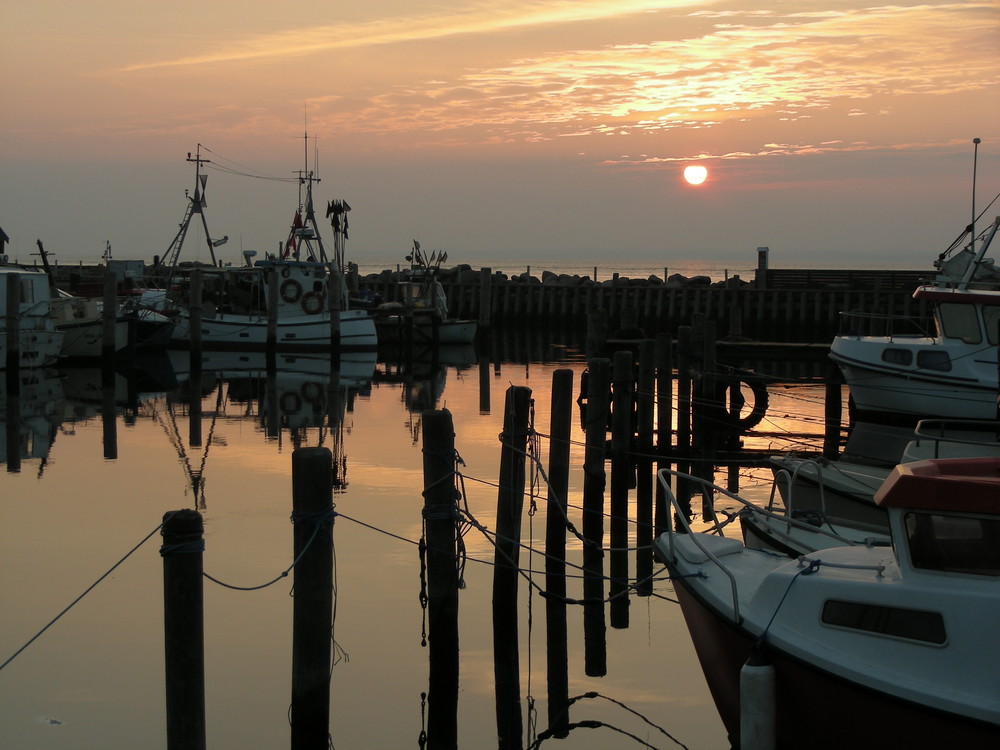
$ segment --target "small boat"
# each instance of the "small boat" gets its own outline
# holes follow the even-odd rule
[[[16,276],[19,299],[15,321],[17,328],[16,346],[11,345],[15,342],[10,336],[7,321],[0,327],[0,367],[5,369],[10,365],[17,368],[41,367],[54,363],[59,357],[65,333],[57,329],[53,315],[48,275],[43,272],[11,265],[0,265],[0,309],[8,310],[8,294],[12,276]],[[16,362],[8,362],[16,350]]]
[[[656,538],[655,553],[669,568],[678,599],[712,695],[734,746],[753,738],[780,748],[1000,747],[1000,651],[987,644],[989,623],[1000,621],[1000,458],[932,459],[896,466],[874,497],[887,514],[892,546],[835,545],[796,559],[746,547],[739,539],[693,529],[670,489],[670,471],[661,471],[658,477],[673,508],[666,516],[679,525]]]
[[[847,453],[839,460],[816,459],[789,454],[769,458],[774,479],[767,515],[750,511],[741,514],[740,521],[747,546],[771,549],[796,556],[814,551],[817,545],[830,546],[832,539],[811,532],[815,527],[823,527],[854,543],[889,543],[888,516],[874,501],[874,496],[896,464],[935,458],[963,458],[1000,455],[1000,421],[925,419],[917,423],[904,447],[888,460],[881,461]],[[874,434],[886,436],[893,434],[888,426],[870,426],[868,430],[885,427]],[[789,526],[781,516],[804,522],[806,526]],[[781,509],[776,506],[776,495],[781,495]]]
[[[999,216],[980,242],[970,226],[935,263],[939,273],[932,282],[919,286],[913,293],[914,300],[927,302],[932,308],[935,331],[899,334],[893,331],[871,336],[859,330],[834,337],[829,354],[839,367],[848,385],[854,405],[859,412],[887,413],[977,419],[997,418],[998,411],[998,323],[1000,319],[1000,271],[985,254],[1000,225]],[[872,316],[851,315],[852,324],[872,323]],[[944,259],[960,246],[966,235],[970,235],[969,245],[950,258]],[[882,316],[879,324],[895,323]]]
[[[469,345],[475,341],[478,325],[476,320],[450,318],[447,296],[438,278],[441,265],[447,258],[447,252],[439,254],[433,250],[428,258],[421,250],[419,241],[413,240],[413,251],[407,257],[411,264],[404,281],[398,282],[398,301],[384,302],[373,308],[380,344],[421,343],[439,345]]]

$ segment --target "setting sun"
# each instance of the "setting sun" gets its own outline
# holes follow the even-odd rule
[[[692,185],[700,185],[707,179],[708,171],[706,167],[699,165],[693,165],[685,168],[683,174],[685,180]]]

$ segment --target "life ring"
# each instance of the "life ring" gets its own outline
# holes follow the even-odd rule
[[[281,297],[285,302],[292,303],[298,302],[302,295],[302,286],[297,280],[291,279],[287,279],[281,283],[279,291]]]
[[[745,370],[735,368],[728,374],[718,378],[718,384],[720,401],[724,399],[726,391],[732,389],[732,393],[737,397],[731,400],[730,410],[726,412],[727,424],[739,431],[745,431],[754,427],[761,422],[766,414],[769,402],[769,398],[766,386],[762,379],[758,376]],[[742,394],[743,384],[747,385],[753,397],[753,406],[748,412],[744,410],[745,400]]]
[[[301,305],[303,310],[306,314],[313,315],[322,311],[324,304],[324,298],[322,293],[313,291],[303,295],[301,299]]]
[[[302,403],[299,394],[295,392],[284,392],[279,399],[279,405],[283,413],[288,414],[295,414],[300,411]]]

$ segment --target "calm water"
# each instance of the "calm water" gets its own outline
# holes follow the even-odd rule
[[[19,429],[6,431],[0,536],[0,662],[5,661],[156,528],[165,512],[196,506],[205,515],[205,571],[221,581],[246,588],[275,579],[292,561],[291,464],[295,447],[325,445],[334,453],[344,489],[336,495],[335,662],[331,679],[331,737],[339,749],[418,747],[423,723],[421,693],[428,689],[428,650],[421,645],[424,613],[419,600],[422,490],[421,412],[434,406],[452,411],[470,511],[493,530],[505,390],[512,384],[532,388],[538,432],[548,432],[551,375],[558,366],[574,369],[576,389],[585,363],[569,349],[544,345],[525,361],[490,363],[481,370],[471,349],[455,353],[451,364],[412,372],[362,356],[341,369],[342,418],[332,428],[310,399],[330,384],[323,365],[304,358],[286,364],[265,387],[259,357],[206,363],[199,398],[190,400],[184,353],[135,381],[119,375],[114,393],[102,387],[97,370],[59,370],[21,385]],[[12,748],[165,748],[162,560],[158,532],[0,672],[0,745]],[[659,581],[654,596],[632,598],[628,629],[607,629],[607,676],[585,675],[582,612],[568,609],[569,694],[600,693],[571,707],[570,721],[599,720],[658,747],[729,748],[668,581]],[[259,591],[238,591],[205,582],[205,638],[208,747],[288,748],[291,683],[292,605],[290,577]],[[460,643],[459,745],[464,748],[497,747],[491,607],[493,548],[476,530],[465,537],[469,559],[459,605]],[[823,385],[772,385],[769,415],[745,445],[778,451],[819,445],[822,436]],[[525,746],[547,727],[544,601],[521,581],[519,647]],[[606,728],[576,730],[567,741],[575,748],[635,747],[635,741]],[[571,520],[580,528],[583,438],[576,414],[569,504]],[[541,550],[545,525],[544,501],[536,515],[524,519],[523,542]],[[771,485],[760,473],[744,468],[739,481],[746,494],[764,496]],[[542,584],[543,559],[524,552],[520,563]],[[570,538],[568,560],[581,563],[581,547]],[[580,578],[570,579],[568,596],[583,597]]]

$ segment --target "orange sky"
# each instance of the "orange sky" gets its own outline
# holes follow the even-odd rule
[[[307,156],[322,178],[317,199],[344,198],[353,206],[349,254],[364,262],[400,262],[413,237],[457,262],[592,259],[610,267],[616,257],[672,265],[679,259],[744,260],[752,268],[756,246],[769,245],[774,265],[860,260],[923,267],[968,223],[972,209],[973,137],[979,137],[977,208],[982,209],[1000,190],[1000,4],[996,0],[878,5],[855,2],[654,2],[650,0],[552,0],[436,3],[384,0],[339,3],[187,2],[142,4],[40,1],[3,9],[0,225],[11,238],[10,252],[24,260],[40,237],[59,260],[98,259],[110,240],[115,257],[149,257],[166,250],[180,221],[194,173],[184,156],[203,143],[210,159],[209,218],[213,235],[232,238],[222,257],[238,262],[240,249],[273,250],[284,237],[299,196],[291,178]],[[709,168],[709,179],[696,189],[679,178],[684,166],[697,161]]]

